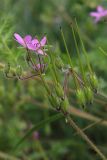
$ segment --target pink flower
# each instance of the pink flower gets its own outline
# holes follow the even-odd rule
[[[26,35],[23,39],[19,34],[15,33],[14,34],[15,39],[20,45],[24,46],[23,47],[36,52],[38,54],[42,55],[46,55],[48,54],[44,53],[43,48],[46,44],[47,41],[46,36],[43,37],[39,43],[39,40],[36,38],[33,39],[30,35]]]
[[[47,40],[45,35],[41,40],[40,43],[38,39],[33,39],[31,42],[31,43],[34,47],[36,52],[39,54],[44,55],[48,55],[45,53],[44,52],[42,48],[46,45]]]
[[[25,48],[27,48],[31,50],[34,50],[33,45],[31,43],[32,37],[29,35],[28,35],[23,38],[18,34],[16,33],[14,33],[15,40],[21,45]]]
[[[103,17],[107,16],[107,10],[102,7],[103,6],[98,6],[96,11],[95,12],[91,12],[90,15],[91,16],[95,18],[94,21],[96,23],[100,21],[102,17]]]

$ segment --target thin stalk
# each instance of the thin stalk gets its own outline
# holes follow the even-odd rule
[[[63,40],[64,44],[67,54],[70,66],[71,66],[72,69],[73,67],[73,66],[70,54],[69,53],[67,45],[65,39],[64,34],[62,30],[62,28],[60,28],[61,33]]]
[[[50,49],[48,47],[49,51],[49,54],[52,65],[53,66],[52,71],[54,74],[53,74],[55,81],[55,83],[58,83],[59,81],[57,74],[56,67],[54,61],[54,60],[51,53],[50,54]]]
[[[50,91],[48,87],[46,82],[45,81],[45,80],[41,72],[41,70],[38,70],[38,72],[42,81],[43,84],[48,94],[50,95]],[[40,58],[38,54],[39,62],[40,63],[41,63],[40,60]]]
[[[91,128],[96,125],[104,121],[104,119],[101,119],[95,122],[93,122],[87,126],[80,130],[85,131],[90,128]],[[79,133],[77,132],[75,133],[73,134],[76,135]]]
[[[27,80],[34,77],[40,75],[38,74],[33,74],[35,75],[31,75],[26,77],[19,76],[17,77],[21,80]]]
[[[47,87],[47,83],[46,83],[44,78],[41,72],[41,71],[38,70],[38,72],[42,81],[43,84],[48,94],[50,95],[50,91],[48,85]]]
[[[64,44],[66,51],[68,57],[69,63],[72,69],[72,72],[74,80],[75,85],[78,90],[79,86],[79,85],[74,72],[73,70],[73,66],[72,62],[69,51],[68,52],[68,48],[65,40],[64,34],[62,28],[60,28],[61,34]]]
[[[99,50],[106,56],[107,56],[107,52],[106,52],[101,48],[103,47],[99,47]]]
[[[74,30],[72,26],[71,26],[74,40],[76,48],[79,61],[80,68],[83,79],[86,84],[86,80],[84,71],[83,66],[81,61],[80,54],[77,42]]]
[[[80,135],[91,147],[100,157],[102,160],[107,160],[107,158],[105,156],[97,147],[88,137],[76,124],[68,114],[67,116],[65,116],[66,119],[69,125],[73,127]]]
[[[27,51],[27,55],[29,59],[30,63],[31,61],[32,66],[34,66],[34,63],[30,55],[30,52],[28,48],[25,50]]]
[[[88,68],[91,74],[93,73],[88,59],[87,53],[82,40],[79,29],[76,19],[75,21],[77,30],[79,37],[82,47],[83,52],[86,59]]]

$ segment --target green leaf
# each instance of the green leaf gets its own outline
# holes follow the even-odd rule
[[[24,137],[23,136],[15,146],[13,150],[15,151],[28,137],[36,130],[37,130],[44,126],[45,124],[53,122],[63,117],[64,116],[60,113],[54,115],[50,117],[49,117],[46,119],[39,122],[35,125],[26,133]]]

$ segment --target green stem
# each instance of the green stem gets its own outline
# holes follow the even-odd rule
[[[69,63],[72,69],[72,72],[74,80],[75,85],[78,90],[79,86],[79,85],[74,72],[73,70],[73,66],[72,62],[69,51],[68,52],[68,48],[65,40],[64,34],[62,28],[60,28],[62,39],[63,37],[63,40],[66,51],[68,57]]]
[[[69,53],[67,45],[65,39],[64,34],[62,30],[62,28],[60,28],[61,33],[63,40],[64,44],[67,54],[70,66],[71,66],[72,69],[73,67],[73,66],[70,54]]]
[[[69,115],[64,117],[66,118],[66,119],[69,125],[73,127],[77,132],[77,134],[78,132],[81,136],[91,147],[100,157],[102,160],[107,160],[107,158],[105,156],[97,147],[88,137],[76,124]]]
[[[99,47],[99,50],[106,56],[107,56],[107,52],[104,51],[102,47]]]
[[[48,94],[50,95],[51,92],[50,91],[47,85],[47,83],[46,83],[44,78],[40,71],[39,70],[40,77],[45,88]]]
[[[48,47],[49,53],[49,54],[52,66],[52,72],[55,74],[53,74],[55,81],[55,83],[58,83],[59,81],[57,74],[56,67],[54,61],[54,60],[51,53],[50,54],[50,49]]]
[[[80,68],[81,72],[84,82],[86,82],[85,74],[84,71],[83,66],[81,61],[80,54],[78,46],[76,39],[75,33],[73,27],[71,25],[73,35],[76,48],[79,61]]]
[[[84,128],[80,130],[85,131],[90,128],[91,128],[96,125],[104,121],[104,119],[100,119],[100,120],[93,122]],[[73,134],[76,135],[79,133],[77,132],[75,133]]]
[[[93,73],[88,59],[87,53],[84,46],[80,33],[78,25],[76,20],[75,19],[76,25],[76,26],[79,37],[82,47],[83,52],[86,59],[88,68],[91,74]]]

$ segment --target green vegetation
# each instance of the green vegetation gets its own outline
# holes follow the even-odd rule
[[[73,160],[95,160],[106,159],[107,155],[107,117],[106,113],[107,109],[107,40],[107,21],[106,17],[102,19],[98,23],[94,23],[93,18],[89,15],[91,11],[95,11],[98,5],[107,6],[107,2],[99,0],[90,1],[80,0],[20,0],[0,0],[0,81],[0,159],[7,160]],[[38,71],[38,76],[24,80],[19,80],[23,77],[25,77],[35,73],[31,66],[31,59],[29,59],[29,53],[14,40],[14,33],[18,33],[23,37],[30,34],[32,37],[36,37],[40,40],[45,34],[47,38],[47,44],[45,49],[48,56],[38,57],[34,53],[30,53],[33,63],[37,63],[41,58],[47,66]],[[90,143],[85,136],[84,132],[91,141]],[[94,142],[96,146],[92,146]]]

